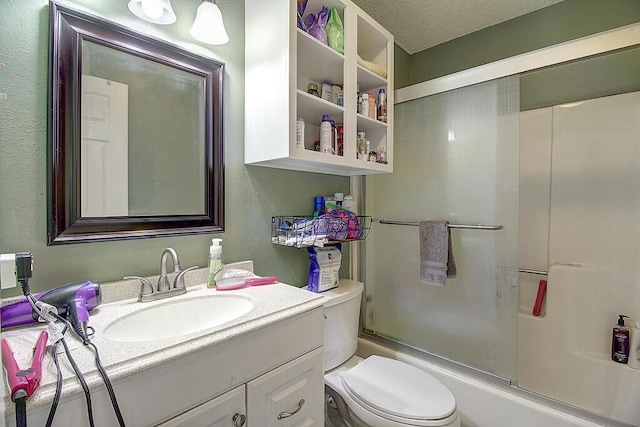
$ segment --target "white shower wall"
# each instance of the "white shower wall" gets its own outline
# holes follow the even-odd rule
[[[640,321],[640,93],[631,93],[522,112],[520,126],[520,185],[519,262],[521,267],[549,271],[547,278],[521,272],[519,289],[517,380],[520,387],[633,425],[640,425],[640,371],[614,362],[610,358],[612,329],[619,313],[630,316],[628,323]],[[545,310],[540,318],[531,315],[540,278],[548,281]]]

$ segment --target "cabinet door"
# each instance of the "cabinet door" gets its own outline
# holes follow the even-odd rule
[[[233,426],[240,427],[244,425],[246,417],[245,404],[245,386],[242,385],[218,397],[204,403],[166,422],[159,425],[159,427],[174,427],[178,426],[201,427],[229,427]]]
[[[318,348],[252,381],[247,384],[247,396],[248,426],[253,427],[320,426],[324,426],[323,411],[324,383],[322,349]]]

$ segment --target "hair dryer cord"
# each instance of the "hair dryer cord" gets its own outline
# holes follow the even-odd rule
[[[89,420],[89,425],[93,427],[94,425],[91,400],[90,392],[87,384],[80,370],[72,356],[63,336],[58,342],[62,343],[68,359],[84,391],[86,401]],[[36,299],[30,292],[29,287],[28,280],[26,280],[21,282],[24,294],[31,307],[36,314],[43,319],[45,319],[44,315],[35,303]],[[50,313],[58,320],[65,324],[65,329],[69,327],[69,322],[54,312]],[[59,374],[58,379],[58,383],[60,383],[61,377]]]

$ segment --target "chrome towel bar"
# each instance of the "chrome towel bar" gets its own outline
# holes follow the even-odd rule
[[[492,230],[492,231],[504,229],[502,225],[485,225],[455,224],[448,224],[449,228],[464,229]],[[381,224],[394,225],[411,226],[419,226],[420,222],[386,220],[382,219],[377,221]],[[518,272],[540,275],[548,275],[547,271],[519,268]]]
[[[530,269],[523,268],[519,268],[519,272],[524,273],[539,275],[547,275],[548,273],[547,271]]]
[[[448,224],[448,228],[463,229],[494,230],[492,231],[504,229],[502,225],[486,225],[478,224],[480,225],[462,224]],[[394,225],[413,226],[419,226],[420,222],[401,221],[385,220],[379,220],[378,222],[382,224]]]

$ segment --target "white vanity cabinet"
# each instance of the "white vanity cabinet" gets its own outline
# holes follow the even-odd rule
[[[253,326],[246,332],[234,335],[211,346],[191,346],[191,351],[181,352],[178,345],[168,349],[168,354],[181,353],[177,356],[112,381],[122,413],[128,427],[164,426],[255,426],[322,425],[324,394],[322,353],[324,321],[323,308],[314,304],[314,308],[301,312],[295,307],[281,309],[280,320],[264,323],[259,319],[260,326]],[[83,425],[88,422],[85,399],[80,393],[74,393],[61,399],[54,421],[53,426]],[[92,388],[91,395],[96,425],[118,425],[105,388],[99,385]],[[50,406],[49,402],[44,405],[27,407],[29,425],[45,425]],[[166,357],[151,353],[144,356],[143,361]],[[268,291],[277,293],[277,286],[302,291],[286,285],[274,285]],[[16,426],[14,417],[6,417],[8,427]],[[284,413],[292,413],[300,406],[301,410],[292,416],[277,418]],[[246,292],[260,292],[258,288]],[[306,402],[299,406],[301,398]],[[133,348],[137,343],[128,343]],[[286,315],[292,311],[298,313]]]
[[[317,14],[323,6],[336,8],[344,29],[344,52],[340,53],[297,27],[297,2],[293,0],[245,0],[245,164],[348,176],[393,172],[393,98],[394,40],[391,34],[349,0],[309,0],[304,15]],[[342,149],[336,143],[333,154],[314,150],[314,141],[319,140],[320,124],[325,113],[336,122],[337,133],[342,130]],[[384,89],[387,99],[387,122],[357,113],[359,93],[370,93],[377,100],[380,89]],[[337,104],[335,98],[327,100],[308,93],[309,83],[316,83],[321,96],[323,81],[342,88],[343,105]],[[357,158],[357,132],[364,132],[371,151],[382,157],[379,162]],[[296,123],[299,118],[304,120],[304,146],[298,146],[296,142]]]
[[[316,349],[247,383],[198,406],[179,416],[159,425],[159,427],[176,427],[180,426],[199,427],[227,427],[231,426],[238,427],[246,426],[251,427],[282,427],[302,425],[323,425],[323,386],[322,349]]]

